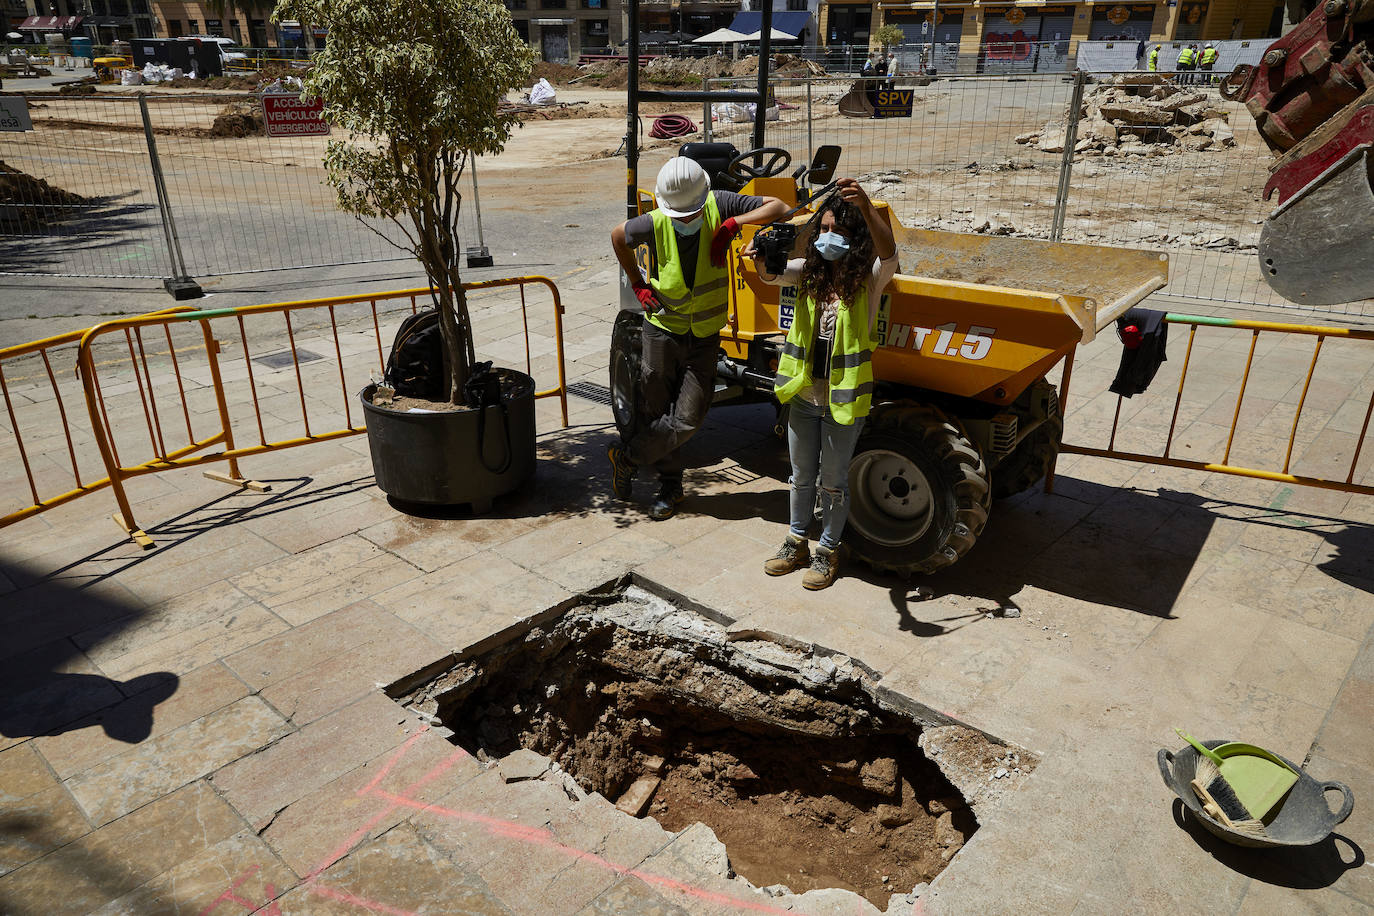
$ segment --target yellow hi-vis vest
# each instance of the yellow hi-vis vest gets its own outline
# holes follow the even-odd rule
[[[1148,58],[1148,69],[1155,72],[1158,68],[1159,49],[1155,48],[1150,51]]]
[[[1177,63],[1181,66],[1191,66],[1194,62],[1194,53],[1191,48],[1184,47],[1179,53]]]
[[[1201,55],[1201,63],[1204,65],[1214,63],[1217,59],[1219,55],[1216,49],[1212,47],[1207,47],[1202,50]]]
[[[866,280],[850,303],[842,303],[837,311],[835,333],[829,364],[829,400],[832,419],[843,425],[850,425],[870,412],[874,384],[871,362],[875,341],[869,336],[868,293]],[[803,297],[796,304],[793,323],[788,333],[775,378],[775,393],[781,403],[787,403],[813,383],[811,349],[815,342],[815,305],[809,297]]]
[[[728,306],[728,269],[713,267],[710,261],[711,240],[722,221],[713,194],[708,192],[705,203],[703,225],[700,231],[693,288],[687,287],[681,267],[676,234],[671,218],[659,210],[651,211],[659,263],[657,276],[649,281],[665,308],[650,314],[649,321],[663,330],[676,334],[683,334],[690,330],[694,336],[705,338],[719,331],[726,322]]]

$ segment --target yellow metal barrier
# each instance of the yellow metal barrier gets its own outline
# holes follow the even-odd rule
[[[1060,452],[1116,459],[1253,478],[1366,495],[1374,494],[1374,486],[1355,482],[1360,459],[1374,409],[1374,390],[1370,395],[1348,464],[1343,477],[1293,473],[1294,448],[1322,351],[1326,340],[1374,341],[1374,331],[1334,327],[1168,314],[1165,322],[1189,327],[1188,343],[1176,391],[1163,450],[1160,454],[1117,449],[1117,437],[1121,426],[1122,396],[1117,397],[1106,448],[1063,443]],[[1293,335],[1315,339],[1288,430],[1282,464],[1276,468],[1250,467],[1232,463],[1232,454],[1240,424],[1240,420],[1255,361],[1258,341],[1262,333]],[[1251,339],[1225,438],[1225,446],[1217,460],[1183,459],[1172,454],[1199,327],[1250,331]],[[1066,414],[1074,353],[1066,358],[1060,393],[1061,409]],[[1363,358],[1355,362],[1362,369],[1371,364],[1370,355],[1361,354]],[[1052,475],[1047,481],[1047,490],[1052,489]]]
[[[353,399],[364,386],[362,379],[349,386],[337,312],[344,306],[367,306],[361,320],[370,319],[368,351],[375,347],[375,360],[348,369],[381,373],[386,362],[379,305],[398,304],[394,312],[416,313],[432,290],[423,288],[360,296],[347,296],[201,311],[185,306],[107,322],[92,328],[0,350],[0,384],[15,437],[15,446],[29,485],[32,503],[0,517],[1,527],[107,486],[112,487],[119,511],[113,518],[134,540],[146,548],[154,543],[135,521],[124,483],[137,476],[220,461],[228,462],[228,474],[207,470],[205,476],[241,487],[268,489],[239,473],[238,458],[364,433],[362,422],[352,420]],[[6,362],[38,354],[53,392],[76,486],[63,492],[44,495],[25,445],[22,425],[3,371]],[[277,355],[292,366],[300,416],[290,434],[268,433],[246,322],[267,314],[283,316],[288,350]],[[332,346],[342,411],[342,427],[322,432],[312,426],[307,396],[307,379],[293,318],[317,317]],[[128,356],[111,361],[134,367],[133,379],[120,379],[136,396],[147,437],[146,454],[129,461],[121,459],[117,429],[125,418],[111,410],[111,398],[102,383],[96,345],[118,335]],[[546,277],[530,276],[463,284],[473,299],[510,287],[518,290],[527,368],[531,372],[527,286],[546,286],[553,303],[557,385],[534,393],[536,398],[559,397],[564,427],[568,424],[561,299],[555,284]],[[82,479],[75,442],[85,430],[74,426],[51,366],[51,351],[73,345],[93,439],[107,475],[98,479]],[[236,322],[248,394],[237,405],[251,404],[257,442],[239,445],[220,357],[221,341],[212,334],[211,323],[222,318]],[[213,397],[214,431],[197,436],[187,384],[188,378],[198,381]],[[194,323],[199,326],[199,346],[179,345],[173,329]],[[155,377],[149,355],[168,357],[168,372]],[[166,351],[150,352],[153,335],[166,341]],[[189,365],[187,356],[203,352],[203,365]],[[184,439],[173,429],[184,425]],[[175,391],[170,411],[165,403]]]

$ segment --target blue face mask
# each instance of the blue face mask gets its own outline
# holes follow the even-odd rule
[[[850,249],[849,242],[844,236],[834,232],[821,232],[813,244],[818,253],[827,261],[835,261],[844,256]]]
[[[685,221],[674,219],[672,221],[673,228],[680,236],[689,236],[698,233],[702,225],[704,219],[703,215],[699,215],[692,219]]]

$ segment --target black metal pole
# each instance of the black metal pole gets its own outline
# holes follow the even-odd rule
[[[638,216],[637,177],[639,150],[638,146],[639,46],[639,0],[627,0],[627,25],[629,32],[629,50],[627,92],[627,129],[625,140],[627,167],[627,189],[626,193],[627,219]]]
[[[753,148],[764,147],[765,127],[768,97],[768,87],[771,52],[772,11],[772,0],[761,0],[762,10],[757,88],[759,99],[757,103],[753,135]]]

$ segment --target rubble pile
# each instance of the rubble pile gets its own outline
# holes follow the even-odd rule
[[[640,75],[642,82],[659,85],[699,85],[703,79],[752,76],[758,73],[758,58],[754,54],[734,60],[722,53],[708,56],[691,58],[656,57],[642,68]],[[627,66],[623,60],[598,60],[579,66],[580,76],[565,81],[569,83],[585,81],[606,88],[625,85]],[[771,72],[778,76],[825,76],[828,72],[817,63],[783,53],[773,55]]]
[[[1219,151],[1236,145],[1227,110],[1213,105],[1205,92],[1179,87],[1164,76],[1124,73],[1105,84],[1093,88],[1084,98],[1073,151],[1077,157],[1158,156],[1189,151]],[[1016,141],[1047,153],[1063,153],[1067,127],[1062,119],[1047,123],[1043,129],[1016,136]]]

